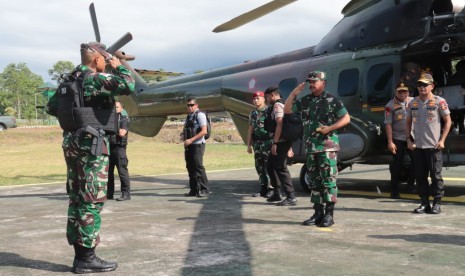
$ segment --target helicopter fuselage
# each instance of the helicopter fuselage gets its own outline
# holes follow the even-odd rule
[[[282,97],[286,98],[299,83],[304,82],[309,71],[318,70],[327,72],[327,90],[341,99],[347,108],[351,117],[351,123],[340,131],[341,150],[338,156],[339,165],[342,169],[356,162],[371,164],[388,164],[392,158],[387,149],[387,141],[384,128],[384,107],[393,96],[396,85],[401,79],[410,81],[411,93],[415,94],[418,75],[421,70],[428,70],[433,74],[438,92],[448,101],[455,101],[448,105],[459,110],[465,108],[461,85],[452,86],[448,81],[454,71],[453,66],[457,61],[465,58],[465,40],[464,13],[456,13],[455,1],[412,0],[408,1],[370,1],[356,0],[349,3],[345,16],[323,40],[319,45],[233,66],[184,77],[176,78],[149,86],[139,80],[135,95],[122,99],[131,117],[131,131],[146,136],[153,136],[157,134],[168,116],[186,113],[185,103],[188,96],[196,96],[201,108],[210,112],[225,111],[229,113],[245,142],[247,135],[249,112],[253,110],[252,95],[256,90],[264,90],[270,86],[279,86]],[[443,154],[445,166],[465,165],[465,134],[449,134]],[[405,10],[422,4],[421,11],[415,10],[414,18],[405,19],[410,25],[403,33],[399,24],[384,23],[378,20],[383,9],[390,14],[399,14],[393,19],[405,17]],[[299,140],[293,144],[295,162],[305,162],[304,144]],[[375,33],[370,30],[380,28],[385,33]],[[343,30],[352,30],[348,38]],[[402,33],[395,38],[396,31]],[[350,7],[350,3],[359,5]]]

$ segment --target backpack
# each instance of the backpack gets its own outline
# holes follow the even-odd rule
[[[295,141],[302,137],[303,135],[303,125],[300,113],[292,113],[288,114],[284,114],[283,121],[281,136],[280,138],[282,138],[288,141]]]
[[[284,114],[281,134],[280,138],[289,141],[295,141],[302,137],[303,133],[303,126],[301,116],[299,113],[292,113],[290,114]],[[272,119],[272,115],[274,108],[274,104],[266,109],[265,127],[266,130],[271,133],[275,133],[276,125],[276,120]],[[283,99],[280,99],[275,102],[275,104],[278,102],[284,103]]]
[[[205,141],[206,140],[210,138],[211,134],[211,120],[208,115],[206,111],[205,112],[201,112],[205,114],[207,122],[207,132],[204,136]],[[193,122],[194,120],[197,121],[197,116],[200,111],[196,111],[194,114],[193,118],[192,116],[192,121],[186,120],[185,130],[186,129],[192,129],[194,125]],[[194,136],[193,133],[193,130],[188,131],[188,133],[192,133],[192,134],[185,134],[185,139],[188,138],[190,138]],[[200,132],[200,128],[199,128],[197,133],[199,133]]]
[[[83,80],[87,73],[76,75],[76,71],[71,72],[63,74],[60,76],[62,80],[55,92],[52,96],[47,104],[46,113],[54,117],[58,117],[58,107],[60,100],[61,94],[72,98],[74,103],[73,106],[69,106],[68,108],[83,106],[83,102],[82,93],[81,94]]]
[[[207,122],[207,132],[204,137],[205,140],[209,139],[211,135],[211,120],[208,115],[206,111],[202,113],[204,113],[205,114]],[[195,116],[195,120],[197,120],[197,116],[198,112],[196,112],[194,118]]]

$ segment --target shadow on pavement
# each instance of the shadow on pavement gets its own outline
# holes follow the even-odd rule
[[[4,252],[0,252],[0,266],[13,266],[32,269],[48,271],[53,272],[69,272],[71,269],[71,267],[65,265],[52,263],[50,262],[39,260],[34,260],[25,258],[15,253]]]

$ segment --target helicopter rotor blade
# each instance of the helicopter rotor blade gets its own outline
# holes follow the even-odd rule
[[[216,27],[213,32],[217,33],[231,30],[246,24],[256,19],[274,11],[287,5],[297,1],[298,0],[274,0],[270,2],[252,10],[234,18],[229,21],[222,24]]]
[[[128,32],[124,35],[117,41],[107,48],[106,51],[111,54],[113,54],[133,39],[132,34]]]
[[[96,39],[96,42],[100,42],[101,41],[98,24],[95,10],[94,3],[91,3],[89,7],[90,14],[95,35]]]

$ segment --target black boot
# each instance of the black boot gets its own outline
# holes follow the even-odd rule
[[[109,262],[102,260],[96,256],[95,252],[95,248],[86,248],[75,244],[74,246],[75,252],[75,256],[71,272],[78,274],[114,271],[117,267],[117,263],[113,262]]]
[[[289,193],[286,198],[282,201],[278,203],[277,202],[277,206],[295,206],[297,204],[297,200],[294,193]]]
[[[274,189],[274,192],[272,196],[267,199],[268,202],[273,202],[280,201],[282,200],[279,189]]]
[[[268,191],[268,186],[266,185],[261,185],[260,192],[259,192],[261,197],[262,197],[266,198]]]
[[[313,215],[308,219],[304,221],[303,222],[302,224],[306,226],[315,225],[316,225],[320,224],[323,219],[324,215],[323,208],[323,204],[317,204],[315,203],[313,207],[313,208],[315,211]]]
[[[421,203],[419,207],[413,210],[413,213],[422,214],[426,213],[430,213],[431,212],[431,208],[430,203],[428,197],[421,197]]]
[[[265,197],[266,199],[267,197],[267,199],[272,197],[274,194],[274,190],[272,189],[268,189],[268,191]]]
[[[441,198],[439,197],[435,197],[433,203],[433,205],[430,212],[432,214],[440,214],[441,210]]]
[[[327,203],[325,209],[325,214],[321,222],[318,226],[321,227],[329,227],[333,225],[334,223],[333,217],[334,207],[335,204],[333,203]]]

